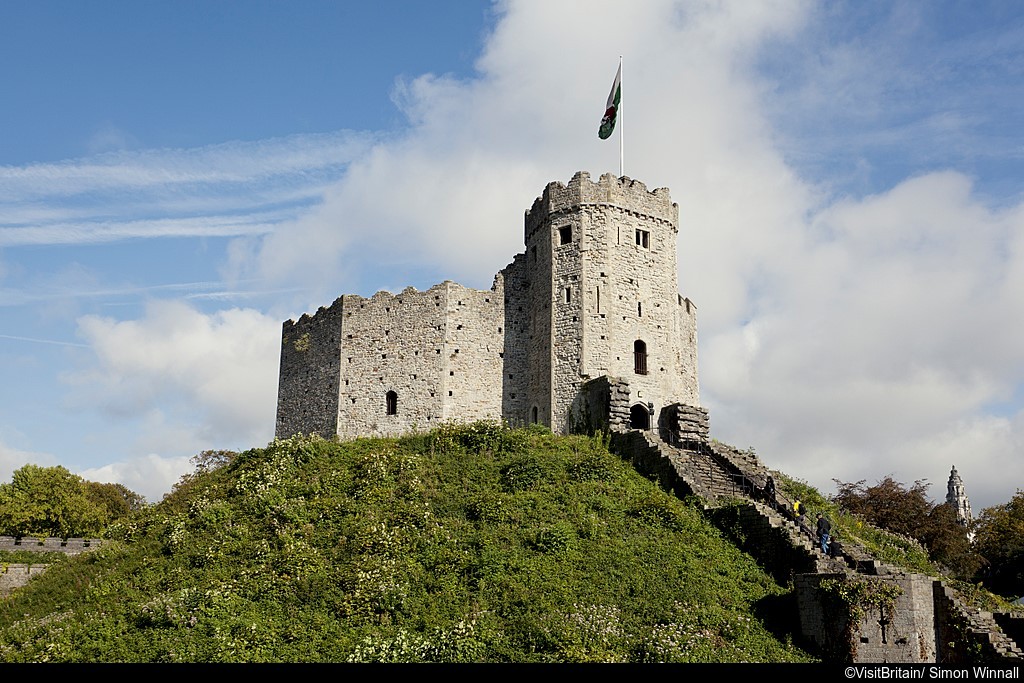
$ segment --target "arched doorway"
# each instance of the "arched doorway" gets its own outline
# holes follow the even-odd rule
[[[650,430],[650,412],[648,406],[642,403],[637,403],[630,408],[630,429]]]

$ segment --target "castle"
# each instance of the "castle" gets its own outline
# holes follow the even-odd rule
[[[410,286],[398,295],[382,291],[369,298],[346,294],[314,313],[283,323],[276,429],[277,438],[314,433],[327,437],[388,436],[429,429],[448,421],[502,420],[514,426],[540,422],[560,434],[591,427],[593,411],[609,419],[608,392],[596,410],[584,385],[604,377],[629,404],[620,421],[635,429],[649,430],[664,422],[672,407],[699,407],[695,305],[677,291],[678,208],[665,188],[649,191],[641,181],[605,174],[595,183],[586,172],[577,172],[568,184],[550,182],[525,215],[524,251],[496,275],[491,290],[474,290],[447,280],[421,293]]]

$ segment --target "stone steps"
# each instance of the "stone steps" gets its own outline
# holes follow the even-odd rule
[[[785,512],[793,503],[779,493],[771,506],[761,500],[764,484],[771,471],[758,461],[753,451],[742,451],[719,443],[690,441],[673,447],[644,432],[644,449],[648,463],[657,458],[668,464],[677,482],[685,483],[685,488],[704,499],[706,508],[711,509],[724,499],[746,500],[771,528],[781,530],[790,547],[807,560],[800,561],[818,575],[859,574],[873,576],[889,576],[897,580],[908,573],[877,560],[864,548],[849,540],[836,541],[834,546],[835,558],[822,553],[811,530],[800,526]],[[970,624],[970,636],[979,642],[987,653],[1001,661],[1015,662],[1024,657],[1019,646],[1005,634],[991,614],[979,610],[969,611],[962,601],[952,597],[949,604]]]

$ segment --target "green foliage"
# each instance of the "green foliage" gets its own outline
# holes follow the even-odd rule
[[[529,490],[546,478],[548,468],[542,460],[532,454],[517,457],[501,469],[501,483],[507,491],[513,492]]]
[[[982,575],[985,584],[1001,595],[1015,597],[1024,596],[1024,490],[1018,490],[1013,498],[1005,504],[984,509],[977,518],[974,528],[975,534],[974,547],[986,560],[986,570]]]
[[[489,452],[495,455],[504,455],[523,452],[527,444],[527,431],[511,429],[508,425],[494,421],[483,420],[466,425],[454,423],[448,423],[431,432],[433,448],[442,453],[450,453],[462,450],[474,453],[482,453]]]
[[[533,547],[541,553],[567,553],[575,547],[577,536],[575,527],[567,521],[559,521],[538,531]]]
[[[99,535],[106,526],[141,509],[145,504],[144,499],[120,484],[108,484],[89,482],[61,467],[44,467],[28,464],[13,473],[11,483],[0,484],[0,534],[18,537],[33,536],[68,537],[93,537]]]
[[[163,501],[122,519],[110,530],[108,544],[55,566],[0,604],[0,661],[125,662],[507,662],[809,661],[813,658],[773,634],[753,615],[755,605],[787,593],[693,509],[670,496],[608,452],[600,437],[557,437],[543,430],[480,424],[466,428],[446,426],[427,435],[398,439],[361,439],[340,443],[314,438],[292,438],[234,455],[191,476]]]
[[[845,619],[844,637],[846,642],[840,647],[840,652],[847,652],[856,647],[855,634],[859,632],[862,621],[869,615],[876,615],[881,619],[891,622],[894,618],[896,601],[903,593],[903,589],[898,585],[883,580],[848,577],[843,578],[825,579],[818,585],[821,592],[835,604],[825,609],[837,619]]]
[[[799,500],[804,505],[808,512],[808,519],[814,519],[811,513],[822,512],[834,512],[837,508],[828,498],[806,482],[796,479],[781,475],[776,483],[779,489],[792,500]]]
[[[87,499],[102,510],[102,525],[106,526],[123,517],[141,510],[146,504],[144,497],[136,493],[119,483],[102,483],[83,481],[84,492]]]
[[[927,550],[916,540],[905,536],[897,535],[873,526],[857,516],[846,513],[838,513],[833,519],[837,537],[841,540],[851,541],[862,546],[874,557],[880,561],[932,576],[938,576],[940,572],[930,559]]]
[[[18,550],[12,551],[4,550],[0,550],[0,566],[11,564],[44,565],[52,564],[64,561],[69,556],[62,553],[44,552],[40,552],[28,550]]]
[[[966,530],[957,523],[954,511],[946,503],[934,504],[926,496],[928,484],[921,480],[908,488],[887,476],[873,486],[867,487],[864,481],[849,483],[836,481],[838,491],[834,501],[840,508],[877,527],[918,541],[927,549],[930,562],[944,567],[956,577],[963,579],[972,577],[980,564],[980,559],[970,546]]]

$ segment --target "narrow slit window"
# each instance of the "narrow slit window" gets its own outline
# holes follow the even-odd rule
[[[395,391],[388,391],[386,394],[386,415],[397,415],[398,396]]]

